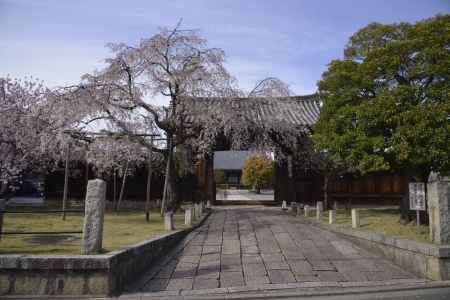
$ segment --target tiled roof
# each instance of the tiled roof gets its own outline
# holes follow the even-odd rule
[[[214,169],[235,170],[241,170],[242,168],[243,161],[253,153],[250,151],[214,151]]]
[[[263,125],[269,123],[276,122],[285,123],[294,126],[309,126],[315,123],[318,117],[320,108],[317,93],[312,95],[285,97],[263,98],[203,98],[199,97],[195,98],[187,98],[185,102],[187,105],[186,113],[191,116],[190,121],[195,122],[195,115],[200,114],[205,114],[225,105],[232,109],[233,113],[238,117],[242,116],[247,118],[258,125]]]

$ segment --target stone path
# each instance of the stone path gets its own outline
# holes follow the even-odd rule
[[[261,190],[261,194],[255,194],[257,193],[244,189],[228,189],[226,190],[221,190],[217,192],[216,196],[216,200],[225,201],[250,201],[254,200],[259,201],[274,201],[274,190]]]
[[[203,225],[186,237],[155,269],[151,270],[138,281],[138,286],[134,287],[134,292],[150,292],[180,290],[195,290],[232,287],[301,282],[352,282],[381,281],[416,278],[413,275],[402,270],[383,258],[366,251],[334,234],[316,227],[302,223],[300,217],[288,216],[278,209],[270,208],[236,208],[230,209],[216,210]]]

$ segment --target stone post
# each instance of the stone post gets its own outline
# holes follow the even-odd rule
[[[287,208],[287,203],[284,199],[282,202],[282,208],[281,206],[282,210],[286,210]]]
[[[293,212],[295,212],[296,208],[296,202],[291,202],[290,205],[290,210]]]
[[[338,202],[336,201],[334,201],[333,206],[333,210],[338,210],[339,208]]]
[[[190,226],[192,225],[193,216],[192,213],[192,208],[189,207],[185,209],[185,225]]]
[[[300,202],[297,202],[296,205],[296,215],[299,216],[301,212],[301,206]]]
[[[310,206],[309,205],[305,205],[304,208],[304,216],[307,217],[309,216],[310,208]]]
[[[335,224],[336,222],[336,210],[329,210],[329,224]]]
[[[82,254],[96,254],[100,252],[102,248],[103,229],[105,205],[106,187],[106,182],[100,179],[88,180],[85,204],[85,211],[82,240],[82,248],[81,250]]]
[[[200,218],[203,214],[204,206],[204,202],[201,202],[199,205],[199,216]]]
[[[190,208],[192,212],[192,219],[195,220],[197,219],[196,204],[194,203]]]
[[[320,213],[323,213],[324,210],[323,203],[322,201],[318,201],[316,204],[316,207],[317,211],[320,211]]]
[[[429,218],[429,222],[430,238],[433,243],[444,244],[450,243],[450,177],[445,177],[435,173],[431,173],[428,180],[427,189],[427,195]]]
[[[323,210],[319,209],[319,208],[317,205],[316,212],[316,220],[319,221],[321,220],[323,214]]]
[[[209,209],[211,209],[212,205],[210,200],[208,200],[207,203],[206,207]]]
[[[351,210],[352,222],[352,228],[356,228],[360,227],[360,222],[359,213],[358,209],[353,209]]]
[[[4,199],[0,199],[0,241],[2,237],[3,221],[4,213],[3,213],[6,207],[6,200]]]
[[[196,203],[195,205],[194,203],[195,215],[197,219],[201,218],[202,212],[201,208],[201,204],[200,203]]]
[[[175,228],[173,220],[173,213],[171,212],[167,212],[164,216],[164,221],[165,229],[166,231],[170,231],[175,230]]]

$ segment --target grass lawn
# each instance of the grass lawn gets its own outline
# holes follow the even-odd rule
[[[361,229],[367,230],[391,236],[399,237],[414,240],[421,242],[431,243],[429,236],[429,227],[426,225],[420,225],[420,234],[417,234],[415,220],[406,225],[402,225],[399,221],[400,211],[397,209],[377,209],[359,208]],[[337,209],[336,224],[328,226],[335,226],[347,228],[351,228],[351,216],[349,212],[344,209]],[[328,224],[329,218],[329,214],[326,210],[320,222],[324,224]],[[314,219],[315,217],[315,211],[314,213]]]
[[[163,219],[157,211],[152,212],[150,222],[145,221],[144,211],[126,210],[118,212],[107,212],[105,216],[103,244],[104,252],[116,250],[165,233]],[[71,234],[69,235],[63,235],[61,240],[59,235],[3,235],[0,241],[0,254],[10,254],[14,253],[27,254],[80,254],[81,239],[81,234]],[[65,222],[61,218],[61,214],[4,214],[4,222],[3,231],[81,231],[83,224],[83,215],[68,213]],[[185,228],[184,221],[184,214],[179,213],[174,216],[176,230]]]

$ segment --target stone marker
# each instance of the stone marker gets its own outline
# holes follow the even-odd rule
[[[318,201],[316,204],[316,209],[322,213],[323,213],[324,209],[323,203],[322,201]]]
[[[175,227],[173,221],[173,213],[171,212],[167,212],[164,216],[164,221],[165,229],[166,231],[170,231],[175,230]]]
[[[450,177],[444,177],[432,172],[429,177],[427,187],[427,199],[428,203],[430,239],[434,242],[440,244],[445,244],[450,243]]]
[[[295,212],[296,208],[296,202],[291,202],[290,205],[290,210],[294,212]]]
[[[200,218],[203,214],[204,208],[204,202],[200,202],[199,205],[199,216]]]
[[[323,210],[322,210],[317,207],[316,210],[316,220],[319,221],[321,220],[323,214]]]
[[[0,241],[1,239],[3,227],[3,218],[4,214],[3,211],[5,210],[6,206],[6,200],[4,199],[0,199]]]
[[[185,209],[185,225],[190,226],[192,225],[193,216],[192,211],[192,209],[193,208],[189,207]]]
[[[360,227],[360,222],[359,213],[358,209],[353,209],[351,210],[352,222],[352,228],[356,228]]]
[[[190,208],[191,208],[192,214],[192,219],[195,220],[197,219],[196,205],[197,204],[193,203]]]
[[[335,224],[336,222],[336,210],[329,210],[329,224]]]
[[[309,205],[305,205],[304,208],[304,216],[307,217],[309,216],[310,208],[310,206]]]
[[[286,210],[287,208],[287,202],[283,200],[282,203],[282,208],[281,206],[282,210]]]
[[[333,206],[333,210],[338,210],[339,206],[337,201],[334,201]]]
[[[106,182],[100,179],[88,180],[85,204],[85,211],[82,240],[82,248],[81,250],[82,254],[96,254],[100,252],[102,248],[103,229],[105,205],[106,187]]]
[[[209,209],[212,207],[211,201],[209,200],[208,199],[206,207]]]
[[[298,202],[296,204],[296,215],[299,216],[301,212],[301,204],[302,203]]]
[[[201,218],[202,212],[201,204],[199,203],[195,203],[194,206],[195,214],[196,218]]]

